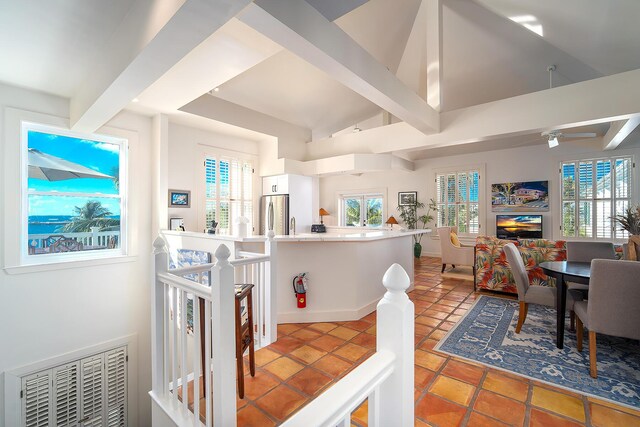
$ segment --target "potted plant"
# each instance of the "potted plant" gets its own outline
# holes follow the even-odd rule
[[[422,215],[418,216],[418,210],[424,208],[425,204],[416,200],[416,204],[398,206],[397,209],[400,217],[408,229],[412,230],[417,229],[426,229],[428,224],[434,219],[432,213],[438,212],[437,205],[434,199],[430,199],[426,213]],[[424,234],[413,234],[414,246],[414,256],[418,259],[421,255],[422,249],[421,240]]]
[[[629,241],[627,245],[627,258],[633,260],[638,260],[638,253],[635,246],[640,246],[640,205],[633,207],[628,207],[623,214],[617,215],[614,218],[615,222],[620,225],[621,229],[626,231],[630,234]]]

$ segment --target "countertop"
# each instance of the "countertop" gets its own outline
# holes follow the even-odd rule
[[[361,229],[350,231],[345,231],[342,227],[341,229],[331,230],[326,233],[298,233],[294,235],[278,235],[274,237],[275,241],[284,243],[289,242],[341,242],[372,241],[395,238],[410,236],[417,234],[424,234],[431,233],[432,229],[398,231],[367,229]],[[167,235],[191,237],[225,241],[244,242],[264,242],[268,238],[265,236],[259,236],[241,237],[225,235],[175,231],[163,230],[162,233]]]

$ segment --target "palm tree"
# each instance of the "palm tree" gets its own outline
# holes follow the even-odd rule
[[[112,168],[111,173],[113,177],[112,179],[114,186],[116,190],[119,190],[119,166],[117,166]]]
[[[112,214],[107,208],[103,207],[99,201],[88,200],[84,206],[80,207],[76,206],[74,209],[76,215],[59,231],[66,232],[90,232],[92,227],[98,227],[102,230],[106,228],[119,226],[120,220],[116,218],[109,218]]]

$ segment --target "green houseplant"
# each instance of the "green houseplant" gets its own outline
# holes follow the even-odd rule
[[[615,221],[620,227],[623,230],[627,231],[630,235],[627,248],[628,258],[632,260],[638,260],[638,252],[635,246],[640,246],[640,205],[633,207],[629,207],[625,210],[624,214],[620,214],[613,217]]]
[[[408,229],[426,229],[428,224],[434,219],[433,213],[437,212],[437,205],[434,199],[430,199],[426,213],[421,215],[418,214],[418,209],[425,209],[425,203],[416,200],[416,204],[398,206],[397,209],[400,217]],[[422,249],[421,240],[424,234],[413,234],[414,246],[414,256],[418,259],[421,255]]]

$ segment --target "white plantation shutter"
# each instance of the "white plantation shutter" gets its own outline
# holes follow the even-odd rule
[[[50,425],[51,417],[50,403],[51,391],[51,375],[50,370],[38,373],[22,378],[23,404],[23,425],[27,427],[44,427]]]
[[[237,226],[234,219],[243,215],[249,219],[248,230],[251,231],[253,226],[253,168],[251,162],[237,158],[224,156],[220,157],[205,155],[204,163],[205,181],[205,214],[206,226],[208,227],[214,219],[218,222],[218,228],[221,234],[234,234]]]
[[[126,381],[127,377],[127,360],[126,347],[122,347],[106,353],[106,389],[107,411],[107,421],[106,425],[109,427],[123,427],[127,425],[126,411],[127,393]]]
[[[53,409],[54,421],[53,425],[75,427],[77,424],[79,413],[78,414],[79,391],[79,362],[68,364],[52,369],[53,385],[53,399],[54,404]]]
[[[436,200],[438,211],[435,215],[437,226],[457,226],[459,234],[478,234],[480,226],[479,213],[479,189],[480,171],[471,169],[473,170],[466,170],[446,172],[436,174]]]
[[[561,228],[563,237],[614,238],[626,238],[627,234],[624,230],[620,230],[613,219],[617,215],[622,214],[631,201],[632,170],[634,166],[632,157],[615,157],[611,158],[563,162],[560,167],[560,176],[562,203],[562,215]]]
[[[103,426],[104,404],[104,355],[101,354],[84,359],[80,361],[81,369],[81,406],[80,425],[84,427]]]

